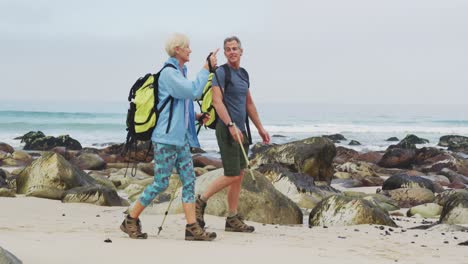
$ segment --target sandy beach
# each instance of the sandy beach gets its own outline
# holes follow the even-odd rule
[[[148,240],[136,240],[130,239],[118,229],[126,207],[104,207],[87,204],[70,204],[52,200],[20,196],[14,198],[0,198],[0,207],[2,211],[0,218],[0,245],[14,254],[25,263],[156,263],[286,263],[293,261],[316,263],[415,263],[464,263],[468,256],[468,248],[456,244],[468,240],[468,233],[464,232],[443,233],[423,230],[407,230],[408,227],[420,225],[422,219],[395,217],[397,224],[403,228],[390,229],[386,226],[382,231],[379,226],[365,225],[327,228],[319,227],[266,225],[250,222],[256,226],[256,232],[252,234],[228,233],[223,231],[224,218],[207,215],[208,228],[218,233],[218,238],[213,242],[188,242],[184,240],[184,215],[168,215],[162,233],[157,237],[157,228],[161,223],[163,215],[142,215],[143,230],[149,233]],[[105,243],[105,239],[110,239],[113,243]]]

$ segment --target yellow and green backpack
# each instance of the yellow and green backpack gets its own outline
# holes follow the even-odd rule
[[[198,134],[202,126],[204,126],[207,128],[216,129],[216,124],[219,118],[213,105],[212,83],[212,79],[217,77],[215,73],[209,73],[208,81],[204,88],[201,98],[197,100],[198,105],[199,103],[201,113],[206,113],[210,115],[210,119],[203,125],[202,121],[204,117],[203,115],[198,121],[198,125],[197,134]],[[228,87],[231,82],[231,72],[229,67],[226,63],[220,66],[224,68],[225,76],[224,89],[223,91],[223,87],[220,87],[223,94],[223,101],[224,99],[224,94]],[[246,116],[246,125],[249,141],[251,144],[251,136],[249,123],[248,116]],[[243,68],[239,69],[244,72],[247,77],[248,86],[250,87],[249,77],[248,72]]]
[[[160,109],[156,109],[159,102],[158,95],[159,88],[158,85],[158,81],[161,73],[165,68],[170,67],[174,68],[176,67],[170,64],[166,64],[160,71],[154,74],[147,73],[144,77],[140,77],[134,84],[130,90],[128,98],[129,106],[126,123],[127,137],[125,145],[125,149],[128,150],[132,144],[136,144],[137,141],[146,141],[150,140],[154,129],[156,126],[159,115],[169,102],[170,105],[170,115],[169,119],[171,121],[172,110],[172,106],[174,99],[171,95],[168,97],[163,104]],[[170,121],[168,123],[168,129],[170,125]]]

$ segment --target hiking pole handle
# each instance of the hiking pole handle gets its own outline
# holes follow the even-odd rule
[[[237,127],[235,123],[234,122],[234,126],[236,130],[236,135],[243,155],[246,162],[247,167],[253,180],[254,184],[256,184],[256,179],[250,168],[250,166],[248,158],[243,145],[243,142],[241,142],[239,134],[237,132],[240,131]]]
[[[214,72],[214,70],[215,70],[211,64],[211,62],[210,58],[213,54],[213,52],[210,52],[206,59],[208,64],[209,70],[209,72]]]

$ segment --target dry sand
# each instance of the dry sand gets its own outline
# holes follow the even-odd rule
[[[25,263],[61,263],[237,263],[278,263],[287,264],[291,262],[306,263],[452,263],[468,263],[468,247],[456,245],[468,239],[468,233],[463,232],[447,233],[443,235],[439,232],[429,232],[425,230],[409,230],[402,232],[406,227],[420,225],[421,219],[400,217],[401,221],[396,223],[404,228],[394,228],[391,232],[387,226],[384,230],[368,225],[323,228],[319,227],[265,225],[249,222],[257,227],[254,234],[228,233],[223,231],[224,218],[206,215],[209,230],[217,232],[218,238],[213,242],[189,242],[184,240],[184,229],[185,221],[183,215],[169,215],[161,233],[157,237],[157,228],[162,221],[163,215],[142,215],[143,230],[149,233],[148,240],[136,240],[130,239],[118,229],[123,217],[124,207],[103,207],[86,204],[65,204],[58,201],[20,196],[16,198],[0,198],[0,246],[10,251]],[[105,239],[110,239],[113,243],[104,243]],[[387,230],[391,235],[384,235]]]

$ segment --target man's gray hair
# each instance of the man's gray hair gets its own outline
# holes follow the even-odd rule
[[[224,41],[223,47],[225,46],[227,42],[236,41],[238,44],[239,48],[242,48],[242,45],[240,39],[236,36],[230,36],[232,37],[227,37]]]

